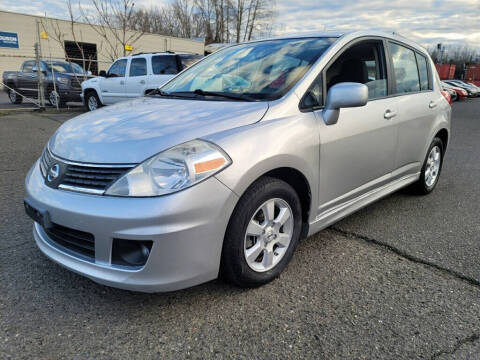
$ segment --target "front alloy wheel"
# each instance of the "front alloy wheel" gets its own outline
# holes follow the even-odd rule
[[[259,272],[264,272],[272,269],[278,264],[285,254],[290,244],[293,233],[293,216],[292,211],[289,205],[285,200],[278,198],[268,200],[259,207],[251,219],[246,230],[244,246],[244,253],[247,264],[253,270]]]
[[[266,283],[279,276],[281,272],[285,269],[292,257],[300,236],[302,224],[302,213],[300,200],[295,190],[287,183],[279,179],[268,177],[262,177],[249,187],[239,201],[230,219],[223,244],[221,264],[221,276],[241,287],[255,287]]]

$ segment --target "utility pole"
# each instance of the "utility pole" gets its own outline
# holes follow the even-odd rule
[[[40,35],[40,31],[39,22],[37,19],[37,31],[38,41],[35,45],[35,52],[37,68],[38,88],[38,98],[40,105],[40,109],[43,110],[45,109],[45,105],[44,82],[43,74],[41,66],[41,52]]]

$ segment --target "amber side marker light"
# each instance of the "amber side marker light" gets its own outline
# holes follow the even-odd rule
[[[216,159],[210,160],[194,164],[195,171],[197,174],[206,172],[218,169],[219,168],[225,164],[226,160],[223,158],[218,158]]]

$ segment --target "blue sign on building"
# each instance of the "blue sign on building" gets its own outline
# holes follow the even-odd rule
[[[0,31],[0,47],[9,48],[19,48],[18,36],[17,33],[5,32]]]

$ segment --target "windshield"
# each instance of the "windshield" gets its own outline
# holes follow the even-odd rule
[[[55,71],[53,72],[60,73],[74,73],[83,74],[85,73],[81,66],[75,63],[70,63],[72,64],[65,62],[54,61],[52,62],[45,62],[45,65],[50,72]]]
[[[302,77],[311,66],[336,39],[332,38],[304,38],[302,39],[274,40],[242,44],[229,47],[221,50],[209,56],[184,72],[165,85],[162,89],[164,94],[179,93],[188,93],[205,94],[212,92],[224,94],[243,95],[256,100],[272,100],[282,97]]]

